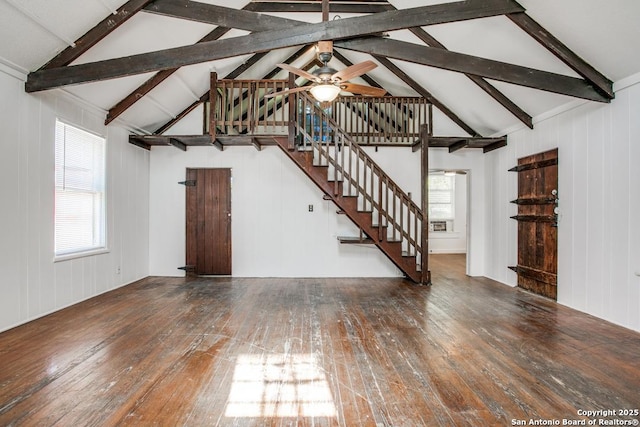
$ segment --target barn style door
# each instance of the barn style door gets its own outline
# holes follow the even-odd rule
[[[197,275],[231,275],[231,169],[187,169],[186,194],[186,269],[189,273]]]
[[[558,149],[545,152],[518,159],[518,165],[510,170],[518,173],[518,198],[511,202],[518,205],[518,214],[512,218],[518,221],[518,265],[509,267],[518,274],[518,286],[533,292],[553,299],[557,299],[557,217],[556,210],[558,202]]]

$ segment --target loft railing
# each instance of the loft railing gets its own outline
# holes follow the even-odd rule
[[[288,86],[288,80],[218,80],[212,79],[209,103],[205,107],[205,133],[229,135],[249,134],[254,135],[268,135],[287,134],[289,121],[289,109],[284,107],[288,100],[288,96],[276,96],[267,100],[264,95],[285,90]],[[211,114],[211,105],[215,106],[213,110],[214,114]]]
[[[357,196],[360,210],[372,212],[372,217],[378,228],[377,239],[400,242],[406,255],[415,256],[417,265],[421,265],[422,249],[422,224],[423,216],[419,207],[401,189],[338,124],[327,112],[320,108],[315,100],[305,93],[298,93],[297,97],[298,107],[298,119],[295,125],[299,137],[297,149],[312,151],[316,166],[329,166],[329,180],[333,180],[335,195]]]
[[[430,105],[426,98],[418,97],[390,97],[347,96],[349,97],[339,97],[331,104],[331,117],[353,140],[361,144],[394,144],[405,143],[419,139],[422,125],[428,122]]]
[[[285,135],[290,133],[290,117],[297,121],[296,108],[291,108],[287,105],[299,98],[289,95],[280,95],[265,100],[265,94],[282,91],[290,87],[289,80],[217,80],[212,72],[210,99],[205,103],[204,122],[204,134],[221,135]],[[345,131],[356,143],[383,145],[412,144],[420,135],[420,126],[428,122],[430,105],[426,99],[419,97],[385,97],[345,96],[323,106],[335,123]]]

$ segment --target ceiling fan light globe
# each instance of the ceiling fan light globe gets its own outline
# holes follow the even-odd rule
[[[340,87],[330,84],[323,84],[312,87],[310,90],[311,94],[317,101],[324,102],[331,102],[337,97],[341,90]]]

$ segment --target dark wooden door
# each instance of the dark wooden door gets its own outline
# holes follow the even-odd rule
[[[232,270],[231,257],[231,169],[187,169],[186,206],[186,255],[187,271],[197,275],[231,275]]]
[[[558,201],[558,149],[520,158],[516,167],[510,170],[518,172],[518,198],[512,202],[518,204],[518,215],[511,217],[518,221],[518,265],[511,268],[518,273],[518,286],[536,293],[553,299],[557,299],[557,216],[555,211]]]

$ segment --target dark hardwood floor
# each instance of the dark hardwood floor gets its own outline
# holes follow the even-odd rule
[[[431,257],[433,287],[422,287],[400,279],[335,279],[149,278],[0,334],[0,425],[58,426],[165,425],[214,426],[312,425],[371,426],[509,426],[534,420],[640,419],[636,416],[581,416],[579,411],[640,409],[640,335],[534,295],[481,278],[464,276],[464,255],[440,255]]]

